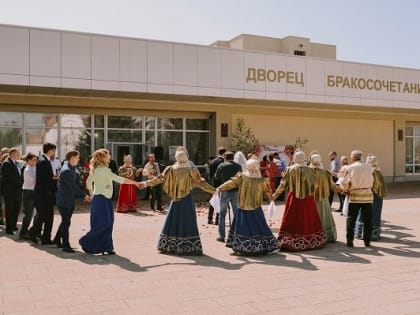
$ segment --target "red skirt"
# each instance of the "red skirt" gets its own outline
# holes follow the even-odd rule
[[[136,186],[131,184],[121,184],[120,187],[116,210],[118,212],[123,212],[121,213],[130,212],[136,212],[137,210],[137,203]]]
[[[326,244],[326,239],[320,219],[313,196],[310,196],[304,199],[298,199],[293,192],[289,192],[286,203],[283,217],[278,238],[281,249],[284,249],[294,251],[301,251],[321,248]]]

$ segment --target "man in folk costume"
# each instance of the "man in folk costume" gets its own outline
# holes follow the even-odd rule
[[[348,166],[341,184],[342,189],[349,195],[349,211],[347,219],[347,231],[346,235],[348,247],[353,247],[354,232],[357,215],[360,209],[364,223],[363,233],[365,246],[370,246],[372,227],[372,209],[373,195],[372,190],[373,182],[372,167],[364,162],[362,152],[359,150],[355,150],[351,152],[351,158],[352,164]]]
[[[379,241],[381,232],[381,215],[383,203],[383,198],[386,196],[387,192],[385,180],[381,171],[377,157],[372,154],[369,154],[366,159],[366,163],[372,167],[373,175],[374,178],[372,191],[374,196],[373,200],[372,209],[372,232],[371,241]],[[362,233],[364,224],[360,212],[357,219],[355,232],[357,238],[363,238]]]

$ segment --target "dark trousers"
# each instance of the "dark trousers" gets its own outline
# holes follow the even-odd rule
[[[162,210],[162,185],[160,184],[152,187],[151,188],[151,197],[150,204],[152,209],[154,210],[155,209],[155,205],[157,202],[157,208],[158,210]]]
[[[340,210],[341,210],[342,212],[344,203],[345,197],[345,195],[341,193],[337,193],[337,196],[338,194],[340,204],[339,209]]]
[[[370,244],[372,231],[372,203],[355,203],[349,202],[349,211],[347,219],[347,235],[346,233],[347,242],[352,242],[354,238],[354,233],[356,220],[360,209],[361,213],[364,222],[364,226],[363,230],[364,240],[365,244]]]
[[[22,201],[22,192],[19,188],[19,190],[13,191],[8,191],[4,192],[5,213],[6,225],[6,232],[13,232],[13,231],[17,226],[17,222]]]
[[[41,233],[43,227],[42,241],[51,241],[51,232],[53,224],[54,212],[54,208],[53,193],[42,196],[36,196],[35,206],[37,211],[32,228],[30,230],[30,238],[38,237]]]
[[[61,222],[58,228],[56,235],[54,239],[55,242],[61,242],[63,246],[63,248],[70,248],[69,237],[69,228],[71,223],[71,219],[74,209],[74,208],[69,209],[69,208],[58,206],[59,211],[61,216]]]
[[[329,198],[329,202],[330,206],[332,205],[334,198],[335,191],[334,190],[330,190]],[[336,183],[338,179],[337,177],[333,176],[332,179],[333,182]],[[339,193],[337,193],[338,195],[339,197]]]
[[[208,223],[212,223],[213,222],[214,208],[213,206],[209,204],[208,221]],[[219,221],[219,215],[217,212],[215,220],[215,224],[217,225]]]
[[[27,233],[28,229],[29,226],[33,216],[34,208],[35,194],[33,190],[23,190],[22,199],[24,212],[24,216],[22,222],[21,229],[19,235],[23,236]]]

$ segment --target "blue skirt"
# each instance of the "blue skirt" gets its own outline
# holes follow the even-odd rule
[[[197,225],[196,212],[195,206],[192,194],[191,193],[179,201],[171,201],[164,226],[159,238],[158,246],[158,250],[163,253],[182,255],[202,255],[202,246]]]
[[[231,228],[228,235],[226,246],[233,249],[236,252],[251,255],[256,255],[265,254],[279,249],[277,238],[273,234],[266,222],[262,208],[259,207],[254,210],[243,210],[238,208],[233,220]]]
[[[112,235],[114,220],[114,212],[112,200],[107,198],[102,195],[94,195],[92,202],[90,213],[90,231],[78,241],[85,253],[94,254],[113,251],[113,244]]]

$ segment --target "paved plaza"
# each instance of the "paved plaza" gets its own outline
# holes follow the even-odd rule
[[[217,226],[207,224],[207,208],[197,208],[199,226],[205,255],[200,257],[177,257],[159,254],[156,249],[156,242],[166,215],[154,213],[140,203],[140,211],[133,214],[115,214],[114,241],[117,256],[95,256],[82,253],[78,241],[89,226],[88,205],[81,205],[74,215],[70,232],[72,245],[78,248],[76,254],[67,254],[53,246],[37,246],[27,242],[16,241],[15,237],[8,237],[0,226],[0,314],[237,314],[420,314],[420,183],[402,183],[390,185],[390,194],[384,202],[383,217],[383,236],[380,242],[373,242],[371,248],[364,248],[362,240],[355,240],[355,248],[348,249],[345,245],[345,218],[334,212],[338,233],[338,242],[320,250],[296,253],[285,252],[259,257],[232,256],[232,251],[217,241]],[[278,231],[285,204],[279,203],[271,225],[274,233]],[[60,219],[56,214],[54,227],[57,228]]]

